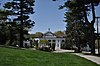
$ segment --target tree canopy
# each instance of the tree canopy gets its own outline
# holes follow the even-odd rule
[[[12,19],[12,21],[17,23],[19,27],[20,41],[20,47],[24,47],[23,46],[24,35],[27,34],[25,33],[29,31],[25,29],[27,29],[32,28],[30,27],[34,26],[34,21],[31,20],[29,16],[29,14],[33,14],[34,12],[33,11],[33,7],[31,6],[34,6],[34,2],[36,1],[32,0],[13,0],[13,1],[5,3],[4,7],[7,11],[8,10],[12,12],[12,15],[10,15],[15,17]]]
[[[23,36],[28,35],[28,31],[34,26],[35,22],[31,20],[29,15],[34,13],[33,8],[35,0],[11,0],[13,1],[9,1],[5,3],[2,10],[0,10],[0,22],[2,23],[0,23],[2,27],[2,28],[0,29],[5,30],[1,32],[3,33],[4,32],[5,37],[7,34],[9,37],[9,39],[3,39],[6,40],[10,40],[10,44],[12,45],[12,43],[18,40],[17,45],[18,43],[20,47],[23,47],[23,40],[26,38]]]
[[[68,11],[65,12],[65,18],[64,16],[65,20],[63,21],[67,22],[66,31],[67,37],[66,35],[66,40],[67,42],[71,44],[73,43],[73,39],[78,41],[78,43],[76,41],[76,44],[78,44],[78,47],[80,46],[80,42],[87,38],[88,39],[84,41],[87,42],[89,42],[90,46],[92,50],[91,51],[92,54],[95,54],[95,34],[94,32],[95,28],[94,30],[95,16],[96,18],[95,13],[95,6],[98,6],[100,1],[100,0],[68,0],[66,1],[65,1],[64,5],[60,7],[60,9],[64,8]],[[92,19],[93,20],[89,21],[88,17],[90,10],[92,13]],[[69,38],[68,41],[67,40],[67,38]],[[52,0],[55,1],[57,0]],[[81,48],[79,48],[77,48],[79,49]]]

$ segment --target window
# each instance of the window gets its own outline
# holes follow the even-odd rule
[[[64,42],[64,40],[61,41]]]
[[[50,42],[51,42],[51,40],[47,40]]]
[[[55,42],[55,40],[52,41]]]

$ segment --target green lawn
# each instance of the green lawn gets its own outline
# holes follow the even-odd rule
[[[96,64],[87,60],[71,54],[67,53],[62,53],[56,54],[58,53],[52,53],[39,51],[33,50],[35,51],[31,50],[26,50],[16,49],[6,48],[0,47],[0,66],[100,66],[100,65],[96,65]]]

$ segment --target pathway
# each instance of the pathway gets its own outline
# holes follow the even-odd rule
[[[90,55],[86,55],[81,53],[72,53],[74,54],[87,59],[95,63],[100,65],[100,57]]]
[[[71,53],[81,57],[85,58],[95,63],[100,65],[100,57],[89,55],[84,54],[80,53]],[[69,52],[74,52],[74,50],[64,50],[60,49],[62,50],[53,51],[56,53]]]

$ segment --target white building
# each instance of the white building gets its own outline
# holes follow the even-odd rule
[[[55,48],[53,49],[57,50],[61,49],[61,45],[65,40],[65,38],[63,37],[58,37],[49,30],[49,31],[42,35],[42,37],[35,38],[35,40],[38,40],[38,44],[41,40],[47,40],[48,41],[50,46],[52,47],[50,48]]]

